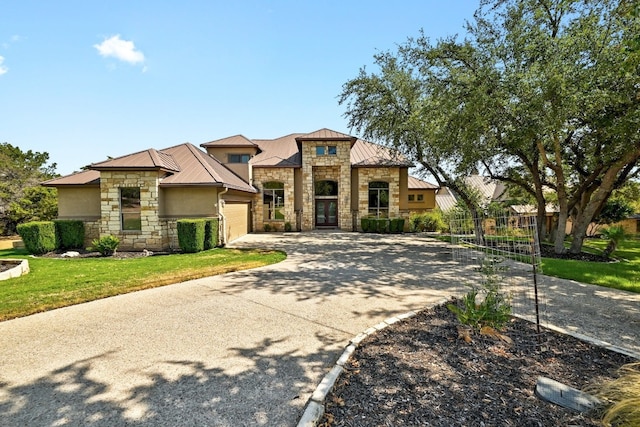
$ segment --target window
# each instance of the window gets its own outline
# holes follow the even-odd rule
[[[229,154],[228,157],[228,163],[241,163],[246,164],[249,162],[250,156],[249,154]]]
[[[284,213],[284,184],[279,182],[265,182],[263,188],[264,220],[271,220],[284,221],[285,218]]]
[[[332,196],[334,197],[338,195],[338,183],[335,181],[324,180],[326,181],[316,181],[314,185],[315,195],[317,197],[328,196]]]
[[[337,147],[335,146],[329,146],[327,147],[328,151],[328,154],[331,155],[337,155]]]
[[[410,202],[414,202],[415,200],[415,195],[413,194],[409,194],[408,197],[408,201]]]
[[[140,188],[136,187],[128,187],[124,188],[120,188],[120,202],[121,224],[122,230],[132,230],[137,231],[141,230],[141,215],[140,192]]]
[[[369,185],[369,215],[381,218],[387,218],[389,209],[389,184],[386,182],[371,182]]]
[[[316,146],[316,155],[325,155],[325,147],[323,146]]]
[[[417,196],[417,200],[418,202],[422,202],[424,199],[424,195],[422,194],[418,194]]]

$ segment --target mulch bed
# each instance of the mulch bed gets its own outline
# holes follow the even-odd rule
[[[96,251],[90,251],[79,249],[75,249],[71,250],[60,250],[40,255],[37,257],[48,258],[68,258],[63,255],[71,251],[79,254],[73,258],[110,258],[121,259],[136,258],[171,254],[168,252],[154,252],[150,251],[146,252],[142,251],[116,251],[112,256],[104,256],[100,253]]]
[[[541,254],[542,257],[552,258],[573,260],[595,262],[615,262],[615,259],[608,258],[602,255],[584,252],[578,254],[574,254],[566,252],[561,254],[555,254],[554,247],[550,245],[542,244],[541,246],[540,244]]]
[[[546,376],[580,390],[614,377],[618,367],[635,359],[583,342],[572,337],[545,330],[541,337],[543,348],[538,349],[535,325],[515,318],[502,333],[513,340],[511,344],[497,338],[474,333],[469,344],[462,339],[456,317],[443,305],[422,312],[410,319],[394,324],[364,340],[355,351],[326,401],[326,412],[319,426],[448,426],[601,426],[595,414],[579,414],[539,399],[534,392],[538,376]]]

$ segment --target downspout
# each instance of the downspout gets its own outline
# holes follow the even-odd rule
[[[226,218],[223,212],[223,206],[224,200],[221,199],[221,196],[225,194],[229,191],[229,188],[224,188],[224,191],[218,192],[217,196],[218,200],[218,214],[220,218],[220,229],[219,233],[220,239],[220,245],[223,246],[227,243],[226,228]]]

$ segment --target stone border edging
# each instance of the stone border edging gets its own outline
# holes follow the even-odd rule
[[[20,260],[21,259],[0,259],[0,261],[9,261],[16,264],[15,267],[12,267],[5,271],[0,273],[0,281],[18,277],[22,276],[21,275],[29,273],[30,270],[28,260],[24,259]]]
[[[326,374],[309,399],[306,407],[296,427],[315,427],[324,414],[324,402],[326,397],[333,388],[340,375],[344,370],[344,366],[360,343],[369,336],[397,322],[416,316],[420,311],[430,307],[425,307],[418,311],[411,311],[386,319],[382,322],[374,326],[369,328],[352,339],[336,362],[334,367]],[[640,360],[640,354],[585,335],[569,331],[554,325],[547,323],[544,327],[550,330],[566,335],[568,335],[597,346],[602,347],[608,350],[629,356]],[[432,305],[431,307],[441,305],[450,300],[446,298],[441,301]],[[521,316],[514,315],[512,316],[521,318]]]
[[[333,388],[340,375],[344,370],[344,366],[360,343],[369,336],[397,322],[416,316],[418,311],[411,311],[389,318],[369,328],[352,339],[336,362],[334,367],[326,374],[308,401],[307,406],[296,427],[315,427],[324,414],[324,402],[328,394]],[[444,304],[450,298],[446,298],[441,301],[434,304],[433,306]]]

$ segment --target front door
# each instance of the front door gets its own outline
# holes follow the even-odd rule
[[[315,202],[315,216],[316,218],[315,225],[320,227],[325,226],[338,226],[337,205],[337,200],[331,200],[317,199]]]

